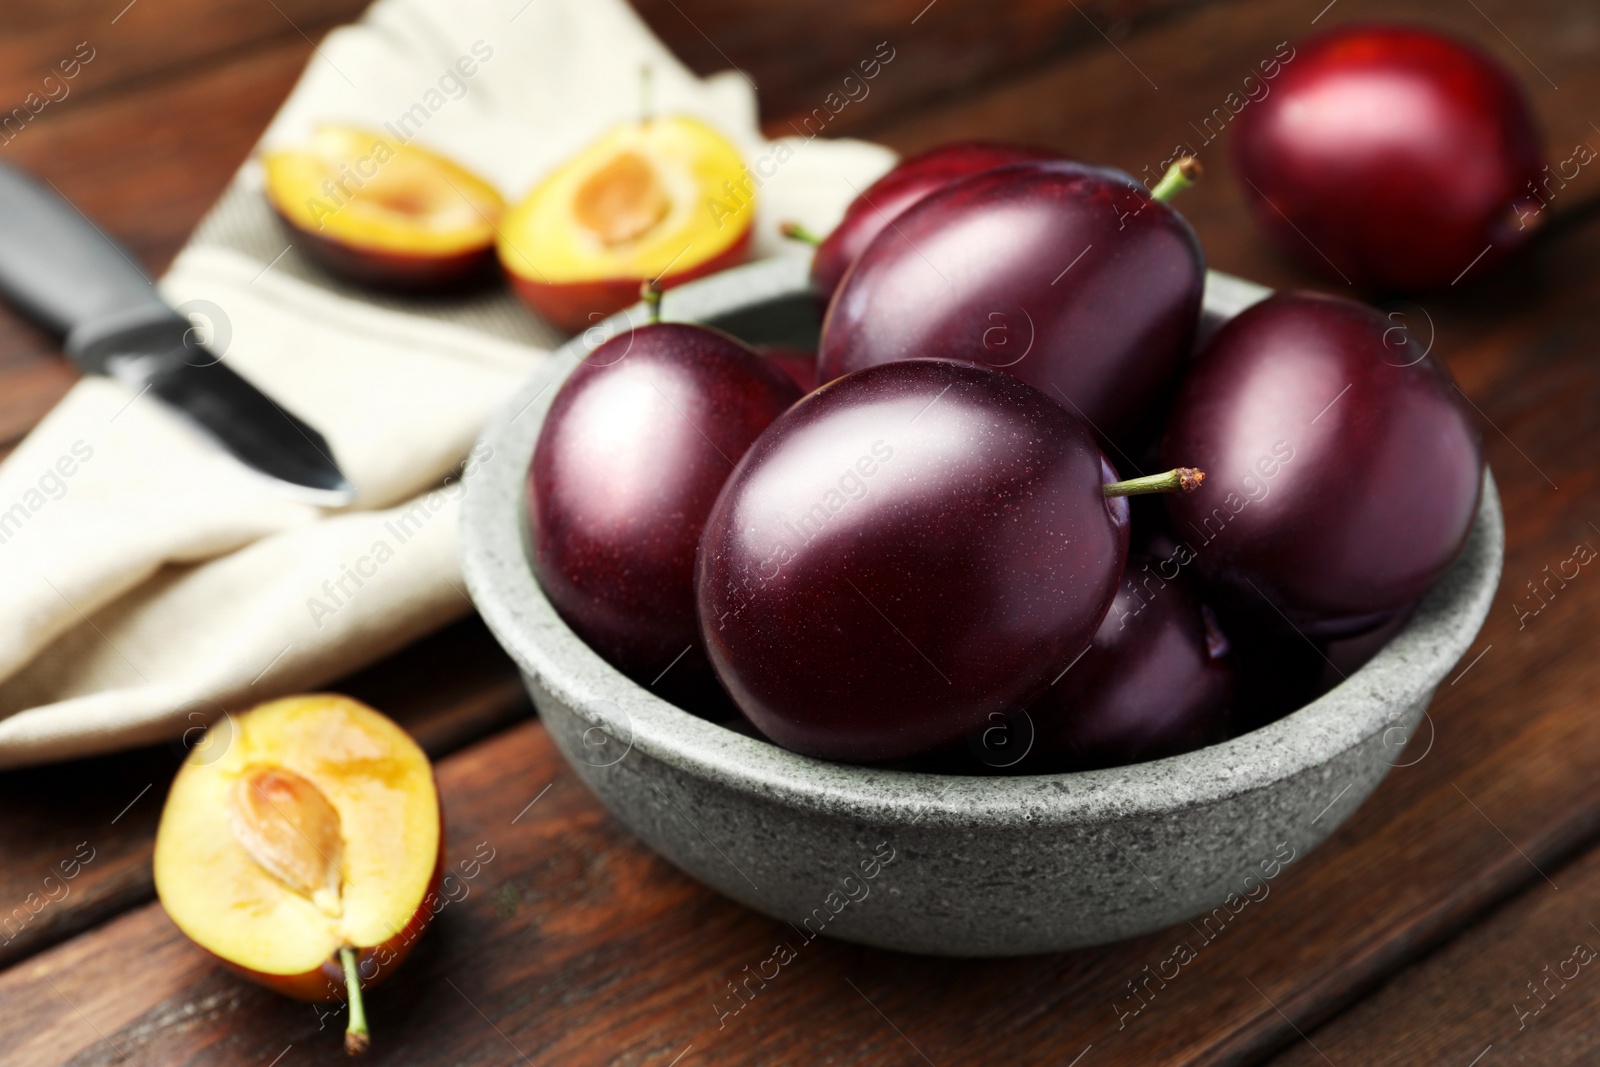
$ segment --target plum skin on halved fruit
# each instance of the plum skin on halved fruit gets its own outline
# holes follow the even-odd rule
[[[306,146],[273,150],[263,157],[264,187],[269,203],[292,232],[298,249],[334,274],[362,284],[413,293],[453,290],[487,279],[495,268],[495,230],[504,209],[503,199],[489,183],[453,161],[415,144],[400,143],[384,135],[337,125],[323,125]]]
[[[1161,446],[1162,457],[1181,456],[1209,472],[1200,492],[1167,498],[1172,530],[1220,608],[1269,624],[1329,637],[1359,633],[1409,608],[1445,573],[1465,544],[1478,508],[1483,468],[1480,441],[1448,372],[1417,339],[1372,307],[1330,296],[1288,291],[1249,307],[1222,327],[1201,352],[1182,386]]]
[[[1190,356],[1206,272],[1197,238],[1185,220],[1123,172],[1065,162],[1011,164],[949,183],[915,203],[873,239],[846,276],[827,311],[819,352],[819,382],[891,360],[926,357],[959,359],[995,367],[1028,383],[1078,415],[1125,454],[1137,454],[1139,437],[1170,392],[1172,382]]]
[[[543,590],[564,621],[608,662],[647,686],[671,667],[670,680],[704,671],[694,589],[695,554],[705,519],[735,465],[758,435],[800,396],[800,390],[779,368],[726,334],[698,325],[655,322],[615,336],[592,351],[563,384],[545,418],[529,470],[527,491],[533,568]]]
[[[771,740],[802,754],[852,761],[888,761],[926,753],[959,738],[995,709],[1028,702],[1089,642],[1120,581],[1128,540],[1126,500],[1105,498],[1104,485],[1116,479],[1087,426],[1038,391],[994,370],[955,360],[910,360],[868,368],[813,392],[773,424],[752,447],[720,494],[702,535],[697,581],[698,606],[707,648],[718,677],[748,718]]]

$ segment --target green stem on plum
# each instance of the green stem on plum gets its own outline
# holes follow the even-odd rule
[[[1195,184],[1203,172],[1197,158],[1185,155],[1169,167],[1160,181],[1150,192],[1151,199],[1164,203],[1169,202],[1171,198]]]
[[[780,225],[780,234],[787,238],[811,245],[815,247],[821,244],[823,239],[796,222],[785,222]]]
[[[641,285],[640,292],[641,301],[646,305],[650,324],[658,324],[661,319],[661,306],[663,291],[657,279],[645,280]]]
[[[640,66],[640,117],[641,125],[647,125],[654,119],[652,72],[651,66],[647,63]]]
[[[347,986],[348,1024],[345,1036],[345,1051],[352,1056],[359,1055],[367,1051],[370,1045],[370,1038],[367,1024],[354,951],[349,946],[340,947],[339,953]]]
[[[1163,473],[1104,484],[1104,495],[1108,497],[1122,497],[1157,493],[1188,492],[1198,489],[1205,479],[1205,472],[1195,468],[1179,467]]]

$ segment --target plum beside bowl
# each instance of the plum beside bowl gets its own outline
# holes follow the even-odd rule
[[[1188,919],[1247,893],[1325,839],[1374,789],[1391,767],[1410,765],[1426,753],[1406,747],[1439,683],[1469,648],[1486,616],[1501,570],[1504,526],[1494,482],[1487,472],[1479,512],[1463,554],[1386,647],[1339,686],[1285,718],[1226,742],[1172,758],[1104,770],[1023,777],[962,777],[844,765],[803,757],[680,710],[619,673],[573,634],[541,593],[528,564],[523,482],[540,424],[559,383],[588,350],[627,326],[635,308],[570,341],[532,375],[487,429],[480,443],[491,448],[464,495],[462,562],[471,594],[488,625],[516,662],[555,745],[616,818],[653,849],[702,883],[797,930],[890,949],[946,956],[1006,956],[1056,951],[1131,937]],[[817,325],[803,258],[781,258],[725,272],[668,293],[664,317],[711,323],[754,343],[814,346]],[[1268,293],[1259,286],[1214,272],[1208,277],[1202,334]]]

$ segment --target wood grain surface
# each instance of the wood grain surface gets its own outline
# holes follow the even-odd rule
[[[1600,725],[1593,714],[1600,662],[1593,652],[1600,579],[1585,572],[1541,603],[1528,589],[1583,541],[1600,545],[1600,273],[1600,224],[1559,228],[1509,269],[1391,309],[1431,342],[1475,407],[1504,501],[1508,534],[1505,580],[1480,639],[1377,794],[1316,853],[1296,859],[1253,906],[1166,985],[1128,989],[1193,933],[1184,927],[1096,950],[1010,961],[940,962],[816,941],[739,1012],[718,1022],[728,987],[792,931],[705,891],[632,840],[564,768],[537,723],[506,724],[526,714],[513,672],[477,623],[461,624],[341,686],[397,716],[437,754],[454,863],[485,841],[495,855],[372,1005],[377,1062],[623,1064],[1237,1064],[1594,1063],[1595,966],[1548,986],[1533,1016],[1527,983],[1571,967],[1577,943],[1600,949],[1600,909],[1589,908],[1600,874]],[[1553,159],[1600,138],[1600,10],[1575,0],[1542,4],[1269,0],[1087,4],[785,0],[755,7],[722,0],[640,0],[641,14],[697,70],[742,67],[761,89],[769,131],[807,113],[877,40],[892,41],[897,59],[832,129],[912,150],[963,137],[1021,138],[1139,173],[1183,142],[1198,149],[1208,175],[1182,202],[1215,267],[1275,285],[1342,289],[1274,252],[1249,222],[1221,137],[1195,129],[1259,60],[1317,28],[1367,16],[1410,18],[1456,32],[1502,58],[1527,88]],[[233,979],[182,938],[150,898],[148,858],[155,817],[177,753],[163,748],[0,777],[0,918],[87,844],[95,857],[0,950],[0,1062],[19,1063],[304,1063],[339,1059],[337,1022]],[[358,4],[121,0],[0,13],[0,92],[18,99],[82,39],[97,49],[69,95],[0,149],[0,159],[46,176],[154,269],[162,268],[240,162],[328,25],[355,15]],[[49,339],[0,312],[0,443],[15,443],[74,379]],[[1598,170],[1562,190],[1557,213],[1600,196]]]
[[[1544,868],[1549,877],[1420,964],[1401,973],[1384,988],[1283,1054],[1280,1067],[1310,1067],[1328,1062],[1383,1067],[1422,1064],[1487,1064],[1524,1063],[1552,1067],[1592,1064],[1600,1060],[1600,1033],[1594,1022],[1600,1007],[1600,907],[1600,854],[1592,850],[1566,866]]]

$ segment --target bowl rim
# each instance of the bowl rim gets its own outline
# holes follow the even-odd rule
[[[644,312],[635,306],[570,340],[535,370],[485,428],[474,455],[485,455],[463,497],[460,558],[470,595],[492,632],[530,682],[610,739],[648,756],[693,777],[786,807],[883,825],[918,823],[980,829],[1018,824],[1099,826],[1108,819],[1165,816],[1259,790],[1326,764],[1367,739],[1399,729],[1402,748],[1413,725],[1407,710],[1421,707],[1477,636],[1499,582],[1505,530],[1497,490],[1487,466],[1474,525],[1461,555],[1420,604],[1406,625],[1375,657],[1326,694],[1273,723],[1212,746],[1159,760],[1107,769],[1021,776],[961,776],[841,764],[800,755],[684,712],[619,672],[581,641],[554,612],[526,560],[525,474],[542,420],[559,384],[588,350],[626,329]],[[700,322],[807,292],[807,262],[802,257],[783,257],[741,267],[674,289],[662,301],[663,318]],[[1216,271],[1207,273],[1206,312],[1229,317],[1271,291]],[[617,760],[591,762],[600,771]]]

